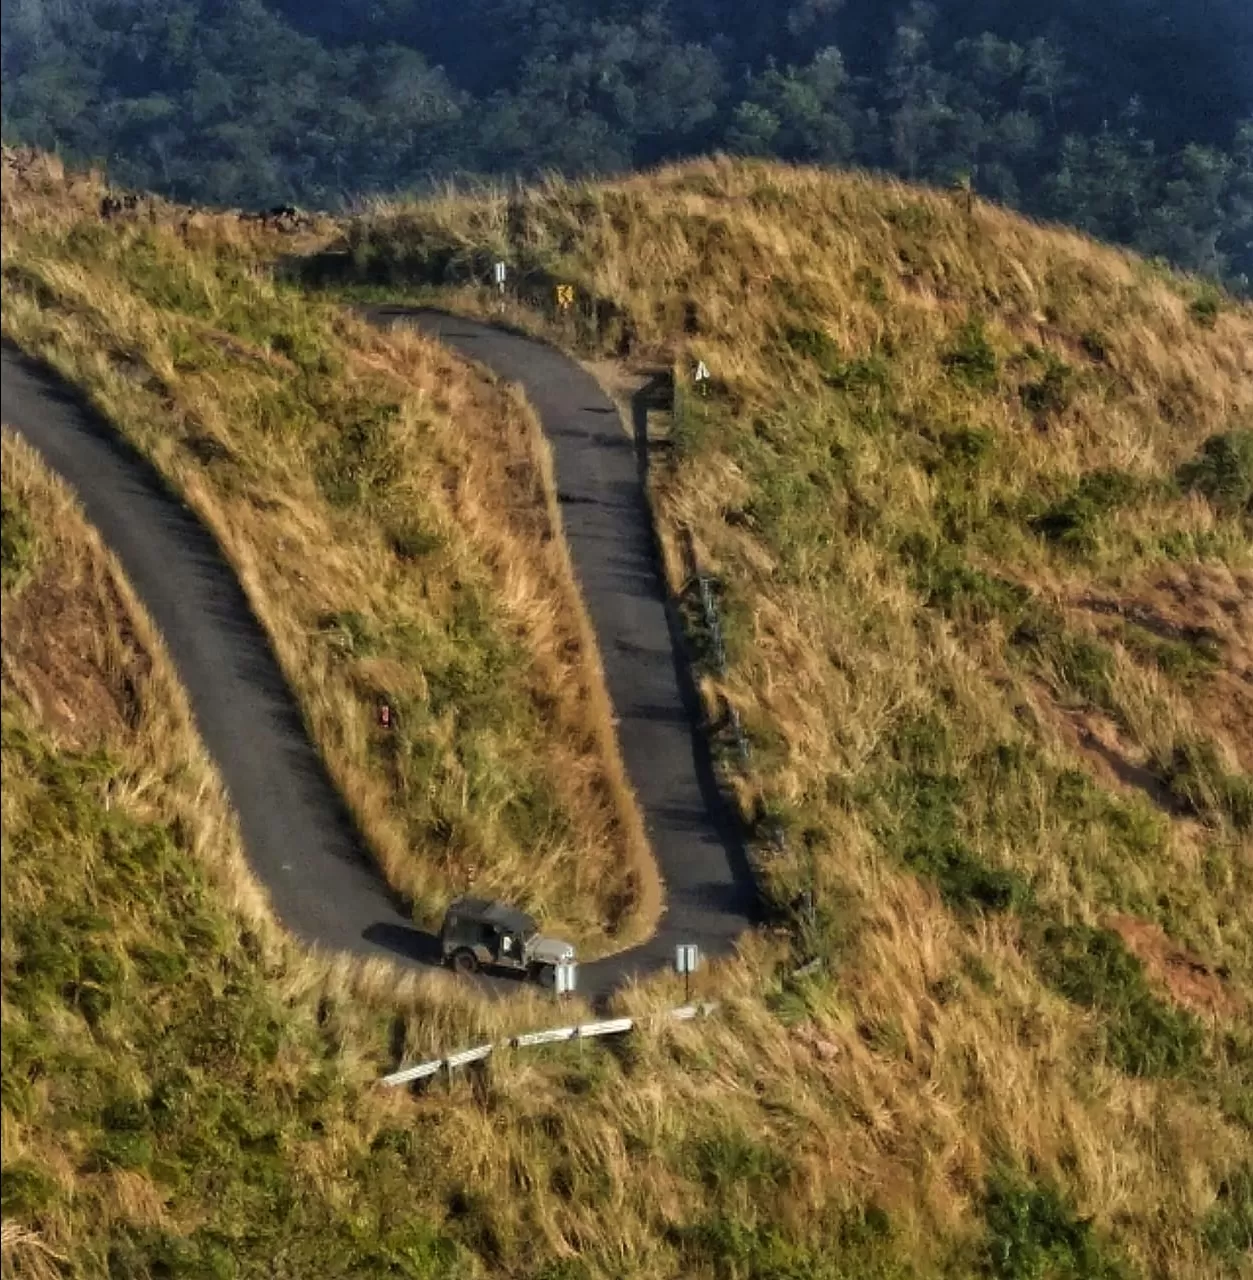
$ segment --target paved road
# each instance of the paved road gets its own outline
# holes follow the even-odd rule
[[[754,919],[755,891],[736,823],[719,796],[704,735],[698,731],[699,704],[682,651],[677,615],[667,602],[635,443],[624,433],[617,408],[590,374],[553,347],[487,325],[431,311],[379,307],[367,312],[378,323],[409,323],[524,389],[552,446],[564,528],[577,578],[597,636],[627,772],[642,806],[646,827],[666,885],[667,907],[654,938],[636,949],[583,966],[581,986],[600,991],[635,973],[671,964],[677,942],[695,942],[708,954],[726,952]]]
[[[149,465],[74,393],[7,344],[3,351],[2,417],[72,486],[163,634],[209,751],[217,763],[240,819],[247,854],[279,918],[298,938],[328,948],[433,963],[435,940],[415,929],[371,862],[311,742],[264,634],[216,542]],[[656,934],[645,945],[582,967],[580,990],[601,997],[628,978],[669,964],[677,941],[697,942],[708,953],[725,952],[754,918],[755,892],[734,822],[718,798],[704,738],[696,729],[696,696],[680,654],[676,619],[663,589],[634,446],[622,431],[616,408],[584,370],[551,347],[479,324],[432,313],[376,310],[378,323],[410,322],[525,388],[552,443],[563,517],[577,575],[596,631],[625,759],[666,884],[667,908]]]
[[[387,944],[412,932],[412,927],[378,874],[323,767],[268,642],[223,554],[199,520],[165,485],[158,473],[75,393],[6,343],[1,354],[0,420],[20,433],[77,493],[88,517],[116,556],[163,637],[190,700],[199,731],[224,780],[241,825],[247,855],[282,922],[305,941],[340,950],[392,952]]]

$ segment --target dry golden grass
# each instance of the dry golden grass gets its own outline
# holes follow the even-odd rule
[[[1007,1150],[1066,1184],[1151,1275],[1202,1274],[1221,1265],[1188,1244],[1188,1197],[1229,1160],[1249,1159],[1247,1091],[1253,1059],[1244,1013],[1253,990],[1253,834],[1240,808],[1181,814],[1169,789],[1194,783],[1168,766],[1180,744],[1206,742],[1238,802],[1251,727],[1241,682],[1253,533],[1247,517],[1170,483],[1211,437],[1253,427],[1253,309],[1066,230],[1038,226],[989,206],[859,175],[712,160],[605,184],[549,183],[514,201],[503,192],[372,206],[344,230],[352,278],[374,292],[492,314],[602,360],[630,329],[634,368],[673,367],[679,392],[669,450],[654,463],[651,492],[674,590],[686,583],[685,535],[724,590],[731,672],[703,677],[711,710],[723,698],[739,709],[755,746],[751,765],[727,770],[747,821],[773,815],[789,837],[785,854],[760,853],[781,902],[809,883],[832,912],[823,946],[838,954],[847,1040],[830,1035],[831,1062],[869,1036],[868,1094],[855,1109],[866,1162],[858,1176],[889,1183],[953,1234],[987,1160]],[[1041,918],[1073,927],[1139,921],[1222,979],[1200,1018],[1218,1076],[1230,1070],[1235,1096],[1122,1073],[1086,1039],[1123,1015],[1067,1002],[1040,983],[1053,958],[1031,934]],[[1030,905],[973,924],[943,861],[956,842],[968,866],[1010,876]],[[1100,509],[1072,546],[1033,528],[1103,472],[1133,495]],[[1154,621],[1167,645],[1154,647],[1128,624],[1173,575],[1200,584]],[[513,262],[523,297],[502,309],[471,280],[499,256]],[[586,307],[571,320],[539,310],[555,280],[573,281]],[[994,976],[986,995],[974,982],[949,1004],[936,995],[966,971]],[[1165,1002],[1179,993],[1146,951],[1148,981]],[[690,383],[698,359],[714,372],[707,402]],[[1033,643],[1021,629],[1041,617],[1054,629]],[[1111,601],[1126,617],[1096,613],[1080,601]]]
[[[388,877],[429,921],[467,884],[523,903],[596,954],[648,935],[662,906],[658,876],[616,747],[593,635],[584,621],[545,479],[547,462],[527,411],[413,334],[381,335],[362,323],[301,304],[250,267],[259,235],[222,216],[180,231],[180,219],[163,209],[160,219],[101,226],[93,211],[98,189],[57,186],[55,172],[44,187],[30,175],[5,196],[5,332],[77,382],[156,464],[214,532],[236,569],[302,704],[312,732]],[[398,712],[400,753],[375,724],[380,698]],[[478,705],[468,713],[461,692],[468,687]]]
[[[782,304],[765,282],[835,272],[805,305],[805,327],[877,324],[898,340],[891,372],[912,413],[933,403],[963,422],[995,432],[996,450],[966,488],[973,503],[1091,469],[1098,414],[1139,422],[1127,401],[1142,401],[1145,468],[1167,466],[1248,402],[1240,376],[1223,373],[1230,310],[1200,339],[1184,324],[1176,342],[1216,392],[1197,398],[1195,435],[1181,443],[1149,421],[1158,383],[1088,390],[1038,437],[1011,391],[959,392],[931,367],[963,312],[961,292],[943,300],[934,281],[884,276],[882,303],[854,292],[858,245],[885,274],[898,245],[874,210],[947,201],[864,180],[713,163],[604,188],[536,192],[528,233],[556,273],[630,280],[635,254],[649,262],[648,303],[673,287],[695,293],[704,333],[683,337],[681,306],[658,318],[641,302],[637,322],[643,354],[689,367],[699,349],[724,383],[707,408],[680,403],[673,468],[656,467],[654,501],[673,548],[685,523],[727,588],[733,667],[721,691],[738,703],[757,743],[751,771],[735,780],[748,811],[760,797],[788,818],[792,851],[768,867],[781,893],[817,873],[826,968],[805,981],[786,978],[786,946],[759,938],[704,982],[724,1000],[717,1020],[644,1033],[618,1046],[503,1055],[487,1077],[459,1080],[448,1094],[361,1096],[366,1063],[386,1058],[370,1001],[339,998],[315,1031],[318,981],[299,970],[265,975],[298,1035],[251,1087],[257,1106],[287,1096],[308,1070],[302,1044],[333,1054],[340,1102],[285,1124],[279,1150],[299,1176],[300,1201],[393,1233],[418,1214],[463,1251],[437,1275],[555,1276],[661,1277],[1048,1274],[1038,1251],[1042,1202],[996,1189],[1004,1165],[1035,1186],[1061,1188],[1068,1222],[1092,1219],[1091,1246],[1069,1254],[1073,1274],[1110,1274],[1118,1256],[1147,1277],[1217,1277],[1239,1267],[1239,1171],[1253,1160],[1248,1030],[1219,1009],[1199,1016],[1195,1056],[1179,1073],[1130,1075],[1102,1045],[1122,1015],[1080,1006],[1043,980],[1026,912],[972,912],[947,905],[930,877],[903,866],[901,818],[928,772],[957,778],[965,788],[959,834],[975,858],[1029,879],[1040,910],[1061,921],[1097,920],[1133,899],[1239,992],[1249,990],[1248,860],[1231,829],[1163,818],[1095,781],[1062,730],[1073,692],[1055,654],[1027,662],[1010,656],[999,614],[976,623],[927,604],[893,549],[897,533],[939,527],[935,500],[957,486],[919,465],[895,419],[875,431],[816,375],[809,359],[780,344]],[[1068,611],[1088,581],[1111,593],[1155,568],[1158,551],[1104,525],[1093,554],[1068,559],[1003,521],[997,545],[965,548],[984,570],[1011,573]],[[1075,264],[1134,261],[979,209],[1032,280],[1042,314]],[[1139,746],[1189,712],[1185,700],[1123,646],[1111,646],[1110,703]],[[225,1233],[251,1273],[280,1256],[290,1272],[296,1214],[256,1213],[275,1236],[245,1249],[226,1196],[192,1206],[174,1196],[166,1229],[188,1233],[199,1220]],[[407,1052],[420,1055],[520,1023],[523,1013],[459,1010],[431,994],[407,1021]],[[1173,531],[1203,531],[1233,575],[1243,571],[1240,527],[1193,500],[1155,499],[1144,510]],[[404,236],[453,235],[495,249],[496,206],[464,202],[405,212]],[[160,1212],[149,1190],[131,1180],[111,1184],[92,1225],[96,1242]],[[953,255],[947,287],[982,297],[982,277],[957,279],[958,267],[1017,280],[993,247],[967,249],[944,223],[926,241]],[[818,467],[838,443],[851,476],[812,506],[794,478]],[[18,1146],[75,1186],[75,1161],[41,1127]],[[304,1208],[323,1272],[339,1269],[339,1236]],[[999,1270],[985,1242],[1014,1243],[998,1203],[1033,1221]],[[765,503],[776,484],[803,518],[781,528]],[[625,995],[623,1008],[647,1013],[672,995],[661,986]],[[60,1210],[45,1242],[67,1250],[71,1220]],[[759,526],[723,518],[757,500]],[[413,246],[386,220],[374,229],[408,252]],[[1009,339],[994,316],[987,325],[1003,359]],[[701,240],[701,218],[729,226]],[[801,200],[770,214],[755,203]],[[1082,291],[1070,305],[1099,313]]]
[[[1238,614],[1253,556],[1248,521],[1221,517],[1200,497],[1161,495],[1114,516],[1091,555],[1072,559],[998,514],[1106,468],[1157,479],[1193,457],[1207,437],[1253,421],[1253,308],[1226,300],[1208,328],[1188,310],[1204,289],[1072,232],[1040,227],[985,204],[860,176],[713,160],[598,186],[554,182],[526,194],[519,213],[505,193],[373,206],[346,233],[367,279],[422,282],[422,250],[451,248],[471,264],[498,254],[529,265],[534,275],[572,280],[585,298],[609,300],[631,319],[638,363],[673,363],[695,425],[674,466],[655,466],[653,495],[675,590],[687,576],[680,535],[690,529],[706,570],[727,579],[739,609],[739,658],[726,682],[706,681],[769,739],[752,776],[738,780],[747,814],[761,800],[802,807],[840,842],[848,816],[816,801],[830,779],[856,779],[899,717],[934,708],[938,690],[958,699],[967,755],[1013,726],[1015,701],[1037,694],[1034,677],[1006,697],[999,634],[962,632],[924,613],[891,544],[913,531],[946,541],[954,524],[972,566],[1031,588],[1083,630],[1074,601],[1099,593],[1129,601],[1169,563],[1164,536],[1184,544],[1176,558],[1214,565]],[[1194,716],[1195,690],[1181,690],[1114,640],[1115,687],[1141,764],[1182,734],[1207,732],[1230,762],[1243,760],[1248,718],[1219,697]],[[944,365],[971,317],[981,317],[998,368],[992,387],[972,387]],[[989,456],[967,474],[946,474],[925,451],[961,436],[987,439]],[[1066,363],[1072,384],[1056,410],[1034,409],[1025,393],[1048,359]],[[893,402],[873,384],[862,401],[829,386],[805,347],[823,344],[829,381],[886,378]],[[1228,627],[1219,677],[1237,683],[1246,662],[1239,636]],[[703,359],[721,386],[707,409],[691,392],[691,368]],[[1223,947],[1248,970],[1247,913],[1223,910],[1237,932]],[[456,288],[440,295],[454,306],[485,310],[479,294]],[[519,307],[508,317],[554,335],[554,325]],[[838,451],[843,471],[809,484]],[[684,304],[692,303],[699,332],[684,333]]]

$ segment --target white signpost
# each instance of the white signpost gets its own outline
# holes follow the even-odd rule
[[[507,272],[506,262],[502,261],[497,261],[494,265],[494,279],[499,291],[503,294],[505,287]]]
[[[700,389],[702,395],[707,394],[707,385],[711,376],[710,371],[703,361],[699,361],[695,370],[694,379],[697,385]]]
[[[675,970],[685,978],[685,1003],[690,1002],[690,987],[691,975],[698,969],[700,957],[698,947],[694,944],[680,944],[676,946],[675,959]]]
[[[559,996],[575,991],[577,983],[577,962],[566,962],[554,965],[554,992]]]

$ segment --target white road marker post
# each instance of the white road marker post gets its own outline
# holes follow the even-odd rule
[[[554,993],[559,998],[575,990],[577,983],[577,962],[571,961],[555,964],[554,969]]]
[[[703,361],[698,361],[694,376],[694,380],[700,391],[702,396],[706,395],[709,381],[711,376],[710,371],[707,366]]]
[[[498,289],[500,301],[500,309],[503,314],[506,305],[505,296],[507,269],[506,263],[502,260],[494,263],[493,273],[494,281]]]
[[[554,990],[556,1002],[563,1003],[566,996],[575,990],[577,983],[577,962],[572,961],[558,963],[554,968]],[[580,1053],[581,1058],[583,1054],[582,1039],[576,1027],[575,1036],[579,1039]]]
[[[675,961],[676,971],[685,977],[685,1004],[690,1004],[690,989],[691,975],[698,968],[700,957],[698,947],[694,944],[680,944],[676,946]]]

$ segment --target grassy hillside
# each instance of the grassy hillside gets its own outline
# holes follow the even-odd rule
[[[3,862],[2,867],[3,1253],[6,1276],[248,1275],[273,1256],[276,1274],[377,1274],[454,1274],[455,1245],[415,1215],[410,1190],[375,1166],[370,1141],[389,1121],[389,1108],[363,1092],[392,1034],[403,1040],[407,1012],[451,1035],[473,1034],[482,1015],[378,976],[379,999],[338,970],[300,958],[276,935],[247,886],[236,830],[158,639],[68,495],[6,431],[3,440]]]
[[[419,1098],[374,1090],[369,1080],[392,1053],[412,1056],[546,1022],[542,1000],[484,1008],[447,990],[314,964],[286,944],[246,893],[236,832],[157,637],[68,495],[7,432],[2,439],[3,859],[0,869],[0,1051],[3,1055],[3,1267],[13,1277],[405,1277],[411,1280],[470,1280],[477,1277],[902,1276],[936,1252],[906,1199],[863,1195],[831,1117],[840,1049],[762,1002],[766,957],[759,950],[729,979],[726,1021],[639,1035],[619,1045],[532,1051]],[[975,1224],[939,1255],[960,1275],[1017,1231],[1012,1216],[1025,1208],[1068,1237],[1084,1259],[1106,1255],[1067,1201],[1003,1170],[988,1185],[996,1229],[985,1241]],[[865,1076],[872,1050],[854,1044],[839,1070]],[[775,989],[771,1003],[783,1014],[802,992]]]
[[[103,188],[87,176],[64,177],[54,162],[6,155],[3,267],[3,333],[47,360],[84,391],[159,468],[213,530],[232,561],[303,705],[307,722],[391,882],[413,898],[419,917],[436,921],[445,902],[469,883],[532,907],[548,926],[600,953],[648,933],[660,905],[657,877],[614,743],[593,637],[579,609],[546,476],[547,453],[529,412],[508,395],[473,378],[438,349],[416,338],[383,338],[365,325],[275,285],[260,262],[282,238],[237,221],[153,204],[136,217],[104,221],[96,213]],[[394,729],[379,726],[380,701],[392,709]]]
[[[489,192],[367,211],[308,276],[484,312],[557,337],[622,385],[673,369],[674,408],[651,455],[650,486],[674,588],[689,597],[693,645],[707,652],[685,544],[716,583],[730,664],[725,678],[708,662],[705,683],[713,732],[737,709],[753,749],[746,763],[728,750],[724,767],[780,907],[814,889],[817,919],[796,921],[804,951],[830,960],[829,976],[787,1002],[787,1018],[838,1053],[868,1046],[865,1074],[835,1066],[827,1124],[855,1149],[864,1185],[895,1191],[953,1237],[970,1221],[980,1177],[1006,1157],[1074,1197],[1136,1271],[1162,1276],[1227,1274],[1248,1262],[1253,1111],[1253,645],[1253,311],[1204,286],[1061,230],[1037,227],[978,202],[846,175],[713,161],[599,186],[553,184],[512,200]],[[1038,1254],[1010,1249],[993,1274],[1086,1274],[1061,1234]],[[495,257],[511,262],[517,297],[501,309],[484,286]],[[548,302],[557,281],[574,284],[579,302],[564,316]],[[691,384],[698,359],[714,374],[706,396]]]
[[[639,1034],[627,1047],[533,1051],[486,1074],[416,1097],[376,1089],[374,1076],[395,1062],[553,1022],[555,1011],[537,991],[486,1004],[461,987],[313,961],[281,938],[249,890],[233,821],[158,638],[76,506],[23,443],[4,432],[2,462],[3,721],[0,892],[0,1013],[3,1273],[15,1280],[242,1277],[470,1280],[484,1276],[689,1275],[704,1251],[704,1177],[741,1177],[739,1161],[778,1177],[782,1156],[758,1154],[751,1135],[762,1120],[735,1099],[766,1046],[740,1044],[732,1028]],[[586,1271],[570,1260],[581,1249],[590,1257]]]
[[[396,993],[288,952],[248,894],[225,814],[187,736],[154,731],[177,698],[156,645],[112,577],[70,511],[20,449],[4,442],[4,1249],[30,1273],[502,1276],[570,1280],[844,1280],[853,1277],[1214,1277],[1245,1274],[1253,1238],[1253,1088],[1249,678],[1253,315],[1221,297],[1088,242],[945,197],[837,175],[707,163],[610,186],[539,189],[513,208],[493,196],[379,210],[348,228],[337,268],[390,293],[487,306],[471,281],[503,252],[538,299],[568,279],[588,302],[563,320],[511,303],[508,319],[561,336],[621,387],[673,368],[678,389],[648,479],[672,577],[688,604],[687,532],[725,614],[729,673],[703,677],[714,723],[724,697],[740,710],[754,749],[724,762],[780,910],[814,885],[817,916],[796,919],[792,962],[764,938],[708,982],[724,1001],[717,1019],[608,1046],[518,1054],[445,1092],[382,1097],[365,1082],[392,1059],[547,1020],[541,1008],[481,1008],[415,980]],[[345,789],[354,777],[333,744],[371,712],[376,653],[342,652],[315,623],[322,610],[354,608],[387,640],[394,619],[421,618],[437,636],[455,615],[432,568],[427,601],[400,567],[369,597],[395,487],[336,506],[318,465],[347,447],[372,460],[361,404],[414,404],[385,437],[400,451],[386,473],[456,552],[457,578],[507,606],[499,544],[474,514],[501,480],[499,453],[530,424],[425,343],[383,339],[269,278],[281,242],[210,218],[100,225],[87,191],[6,187],[4,322],[79,379],[202,509],[237,562]],[[506,663],[488,704],[537,708],[521,725],[545,751],[561,719]],[[550,614],[488,614],[487,635],[511,635],[538,672],[536,616],[569,617],[554,578]],[[337,551],[354,565],[305,595],[276,537],[301,537],[303,575]],[[453,746],[463,750],[475,685],[447,693]],[[311,671],[340,671],[347,694],[320,719]],[[524,472],[516,489],[518,521],[543,502]],[[715,373],[707,398],[689,384],[698,357]],[[398,682],[416,670],[410,651],[387,650]],[[65,722],[65,708],[98,707],[88,725]],[[205,430],[231,452],[187,448]],[[824,963],[806,978],[786,975],[811,954]],[[307,334],[327,363],[299,364]]]

